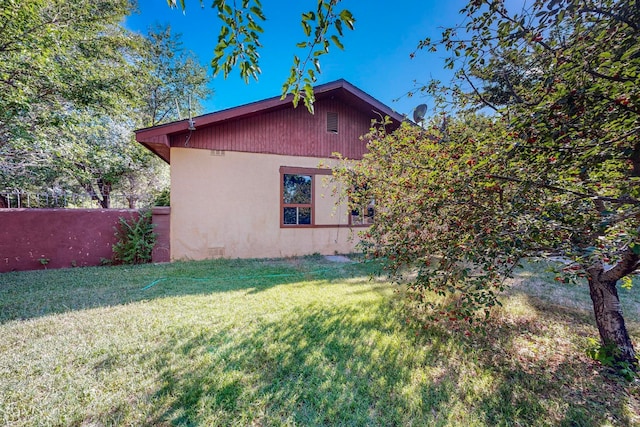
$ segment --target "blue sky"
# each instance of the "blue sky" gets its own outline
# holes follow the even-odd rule
[[[429,99],[403,96],[414,86],[414,81],[425,83],[432,77],[446,80],[451,77],[443,68],[442,53],[421,52],[412,60],[409,56],[423,37],[439,38],[443,28],[460,23],[464,16],[457,14],[466,2],[458,0],[409,0],[396,3],[382,0],[342,0],[341,5],[352,12],[356,20],[354,31],[346,31],[343,43],[346,48],[342,51],[332,46],[330,54],[321,58],[322,72],[317,80],[319,84],[343,78],[400,113],[411,115],[413,108],[422,102],[430,106]],[[262,25],[265,31],[261,38],[262,45],[260,65],[262,72],[257,82],[252,80],[248,85],[235,73],[226,79],[219,75],[211,83],[215,94],[204,103],[206,112],[212,112],[280,95],[281,87],[289,72],[294,54],[301,56],[305,53],[296,47],[296,43],[305,40],[299,18],[301,13],[314,9],[315,0],[288,1],[280,0],[263,0],[263,6],[267,21]],[[186,0],[187,11],[168,8],[166,0],[138,0],[138,13],[127,18],[126,27],[144,34],[152,24],[170,24],[175,32],[181,33],[184,46],[196,54],[211,73],[210,62],[220,25],[211,7],[211,0],[205,0],[203,9],[198,0]]]

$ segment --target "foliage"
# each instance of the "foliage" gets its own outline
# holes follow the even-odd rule
[[[502,165],[493,163],[492,154],[506,130],[501,123],[492,118],[467,116],[465,120],[449,120],[445,137],[435,122],[427,130],[405,123],[394,133],[388,134],[383,126],[375,127],[367,137],[368,151],[363,160],[336,172],[349,190],[349,204],[355,209],[374,199],[377,207],[374,224],[362,235],[362,248],[369,256],[386,260],[386,267],[400,282],[407,266],[418,274],[411,278],[410,295],[422,309],[423,321],[456,321],[472,322],[480,314],[487,318],[492,306],[499,304],[497,297],[504,287],[503,280],[508,277],[527,248],[525,238],[538,230],[522,228],[527,225],[514,214],[523,204],[527,204],[529,195],[520,193],[515,185],[504,185],[492,178],[492,173],[501,169]],[[425,296],[431,292],[448,298],[434,302]]]
[[[620,360],[619,353],[620,351],[616,343],[610,342],[605,345],[601,344],[600,341],[593,339],[589,339],[589,345],[586,351],[587,356],[605,366],[613,369],[615,373],[619,374],[627,380],[630,381],[634,380],[638,375],[628,361]]]
[[[365,236],[370,255],[385,257],[392,272],[408,265],[419,271],[414,283],[415,297],[420,303],[430,291],[446,296],[442,307],[425,306],[428,319],[468,319],[494,305],[502,283],[522,256],[557,256],[570,261],[563,272],[572,277],[588,277],[601,343],[616,342],[620,359],[633,365],[637,362],[621,311],[615,282],[635,272],[640,265],[640,143],[638,136],[640,129],[640,53],[637,41],[640,37],[640,6],[633,0],[539,0],[520,6],[497,0],[474,0],[462,9],[466,25],[444,30],[441,41],[422,40],[418,48],[433,51],[443,48],[449,55],[445,64],[456,71],[457,80],[445,87],[434,81],[422,90],[433,95],[439,109],[455,111],[446,118],[432,121],[439,132],[404,126],[394,136],[377,129],[368,137],[371,154],[347,173],[351,199],[374,198],[378,206],[377,222]],[[480,111],[492,113],[492,118],[480,119],[467,114]]]
[[[293,102],[296,106],[301,98],[306,106],[312,113],[314,100],[313,85],[321,71],[319,59],[329,52],[331,45],[343,50],[342,38],[346,29],[354,30],[355,19],[349,10],[337,8],[341,0],[317,0],[316,8],[301,14],[301,23],[305,38],[295,46],[306,51],[301,57],[295,54],[289,76],[283,85],[282,96],[293,93]],[[259,0],[243,0],[240,4],[224,0],[213,0],[212,7],[216,8],[221,25],[211,64],[215,74],[222,73],[225,78],[237,67],[242,78],[247,82],[252,78],[257,80],[261,70],[259,64],[260,35],[264,32],[261,23],[267,19],[262,6]],[[179,2],[182,9],[186,8],[185,0],[166,0],[170,7],[177,7]],[[200,0],[200,4],[204,6],[204,0]]]
[[[0,13],[0,136],[0,148],[12,140],[36,140],[52,129],[56,129],[67,120],[66,112],[70,106],[81,107],[91,107],[106,112],[116,109],[130,98],[134,90],[130,76],[136,68],[134,63],[129,61],[130,54],[136,50],[137,39],[127,32],[120,24],[131,8],[127,0],[74,1],[46,0],[11,1],[5,3]]]
[[[157,195],[154,202],[154,206],[170,206],[170,190],[169,188],[165,188]]]
[[[130,10],[130,3],[125,0],[80,1],[76,2],[30,0],[7,2],[0,12],[0,146],[0,188],[33,191],[57,191],[65,186],[66,177],[52,163],[62,142],[67,142],[71,133],[76,130],[85,112],[91,116],[107,116],[132,107],[138,92],[135,79],[130,77],[139,71],[136,62],[142,38],[124,29],[121,23]],[[68,150],[61,149],[64,156],[70,154]]]
[[[458,67],[459,84],[452,89],[458,106],[491,108],[508,122],[509,128],[499,153],[506,170],[493,176],[496,181],[517,183],[524,191],[540,195],[535,207],[542,215],[530,215],[540,228],[552,228],[557,235],[540,239],[539,248],[567,256],[585,266],[601,261],[613,264],[625,261],[624,271],[617,280],[634,271],[640,250],[634,250],[638,230],[640,162],[640,147],[637,136],[640,126],[640,89],[637,83],[640,76],[640,58],[637,41],[640,34],[640,10],[635,1],[608,0],[603,2],[554,0],[534,2],[527,8],[511,13],[502,1],[473,1],[461,11],[470,17],[465,28],[445,30],[441,44],[454,53],[447,61],[449,67]],[[425,40],[421,47],[436,47]]]
[[[209,81],[205,68],[198,63],[193,54],[183,48],[180,34],[172,33],[171,28],[158,26],[150,29],[143,43],[144,48],[137,59],[141,69],[135,77],[139,90],[134,105],[108,117],[92,117],[90,112],[84,115],[66,139],[71,143],[64,156],[55,157],[54,167],[72,177],[81,187],[104,207],[109,207],[109,194],[116,189],[128,194],[130,207],[135,209],[140,193],[153,193],[167,185],[167,166],[156,156],[135,141],[133,132],[136,128],[153,126],[181,118],[181,111],[187,114],[198,114],[202,109],[200,100],[212,94],[207,85]]]
[[[296,106],[300,98],[302,98],[308,110],[313,112],[314,93],[312,84],[317,80],[316,73],[321,73],[319,58],[323,55],[328,54],[331,44],[340,49],[345,48],[340,40],[343,35],[344,26],[353,31],[355,19],[347,9],[336,10],[339,0],[317,0],[317,10],[303,13],[301,21],[306,40],[297,44],[298,48],[307,49],[307,56],[302,58],[294,56],[290,74],[282,89],[283,97],[288,93],[293,93],[293,105]]]
[[[66,137],[63,141],[49,147],[45,155],[49,156],[49,161],[47,166],[59,172],[60,181],[70,187],[75,183],[103,208],[110,208],[110,195],[117,187],[124,176],[135,167],[141,167],[150,161],[143,148],[131,142],[131,131],[133,124],[130,120],[124,117],[109,117],[94,115],[90,112],[84,113],[77,112],[77,124],[64,130]]]
[[[146,71],[137,77],[141,82],[141,105],[136,109],[137,117],[136,127],[149,127],[175,120],[181,119],[188,114],[195,115],[202,113],[201,100],[211,96],[213,92],[207,85],[210,81],[206,68],[200,65],[194,53],[184,48],[180,33],[173,33],[170,26],[157,26],[149,29],[148,33],[145,39],[145,47],[142,53],[141,68]]]
[[[200,100],[212,92],[206,87],[209,81],[205,68],[199,65],[191,53],[183,49],[179,34],[172,33],[169,27],[151,28],[146,38],[128,32],[124,34],[131,45],[126,58],[127,66],[121,71],[129,73],[125,79],[134,90],[120,96],[121,102],[106,111],[102,106],[80,104],[69,100],[64,108],[53,105],[46,107],[61,118],[55,125],[44,127],[36,124],[28,139],[14,133],[0,151],[0,188],[40,191],[62,191],[85,192],[103,208],[111,207],[110,199],[113,192],[126,193],[130,208],[138,207],[140,196],[154,193],[166,185],[168,178],[167,165],[134,140],[133,129],[151,126],[180,118],[181,112],[195,114],[202,110]],[[90,25],[81,21],[85,18],[81,14],[76,25]],[[117,88],[113,87],[114,95],[118,94]]]
[[[152,223],[152,214],[151,210],[145,210],[140,212],[139,217],[130,219],[120,218],[115,234],[117,241],[113,246],[113,251],[114,255],[113,260],[113,264],[139,264],[151,262],[153,249],[155,244],[157,235],[153,231],[155,224]]]

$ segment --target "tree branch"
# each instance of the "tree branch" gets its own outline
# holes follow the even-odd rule
[[[621,260],[612,268],[606,271],[602,274],[602,279],[605,281],[616,281],[632,273],[637,269],[639,265],[640,257],[636,254],[629,248],[624,253]]]
[[[626,19],[624,15],[614,13],[609,10],[604,10],[600,8],[589,8],[585,7],[585,8],[580,9],[580,12],[587,13],[595,13],[604,15],[626,24],[630,27],[637,32],[640,31],[640,27],[639,27],[637,22]]]
[[[496,179],[505,181],[531,185],[538,188],[543,188],[561,193],[571,194],[584,199],[591,199],[595,201],[600,201],[621,204],[625,204],[640,205],[640,200],[634,198],[626,195],[619,197],[611,197],[588,194],[548,184],[515,178],[496,175],[487,175],[488,178]]]
[[[499,111],[497,107],[496,107],[487,100],[486,99],[475,86],[471,80],[466,72],[467,71],[462,70],[462,75],[463,75],[465,79],[471,87],[473,91],[478,97],[483,104],[497,112]]]

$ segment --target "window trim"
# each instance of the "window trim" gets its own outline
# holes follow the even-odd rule
[[[322,224],[318,225],[315,223],[316,219],[316,214],[315,210],[316,206],[315,199],[316,194],[315,187],[316,182],[315,175],[332,175],[334,170],[327,168],[314,168],[302,167],[280,166],[279,173],[280,184],[279,188],[280,212],[280,229],[287,229],[316,228],[367,228],[373,224],[353,224],[352,219],[351,212],[349,212],[347,223],[341,224]],[[284,202],[283,193],[284,195],[284,174],[303,175],[311,176],[311,224],[284,224],[284,208],[288,206]],[[298,204],[297,207],[303,206]]]
[[[332,169],[307,168],[303,167],[294,167],[280,166],[280,190],[279,194],[280,204],[280,228],[311,228],[336,227],[332,225],[316,225],[315,222],[316,217],[315,212],[315,175],[332,175]],[[290,204],[284,203],[284,175],[302,175],[311,177],[311,204]],[[310,224],[284,224],[284,207],[311,207],[311,219]]]

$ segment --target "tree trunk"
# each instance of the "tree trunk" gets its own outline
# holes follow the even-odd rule
[[[98,179],[97,184],[98,182],[98,187],[103,198],[99,200],[99,202],[102,208],[106,209],[110,209],[110,203],[111,183],[102,179]]]
[[[598,328],[602,346],[614,345],[618,348],[619,353],[615,355],[617,361],[622,361],[627,362],[635,366],[638,362],[633,345],[626,328],[620,303],[617,291],[617,280],[612,280],[606,275],[602,264],[597,264],[588,268],[589,277],[588,281],[590,290],[590,294],[593,304],[596,323]]]
[[[110,195],[108,194],[104,194],[103,192],[103,198],[99,200],[99,202],[102,208],[107,209],[111,208],[110,207]]]

